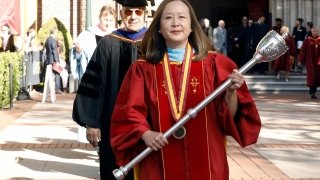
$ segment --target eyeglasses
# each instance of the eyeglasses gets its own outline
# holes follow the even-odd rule
[[[124,14],[127,16],[131,16],[134,11],[137,16],[142,16],[144,12],[144,11],[140,9],[134,10],[130,10],[128,9],[124,11]]]

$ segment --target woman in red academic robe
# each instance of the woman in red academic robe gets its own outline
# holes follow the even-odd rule
[[[311,33],[312,35],[306,38],[300,50],[299,60],[302,64],[306,66],[307,74],[307,85],[309,88],[309,93],[311,97],[311,99],[317,99],[317,97],[315,94],[317,91],[317,87],[320,86],[320,45],[319,28],[315,26],[311,29]]]
[[[130,68],[126,75],[119,93],[111,121],[111,142],[118,164],[122,166],[127,163],[148,146],[154,151],[141,161],[138,165],[140,172],[137,176],[140,180],[171,180],[175,179],[208,180],[228,179],[229,174],[226,151],[226,136],[230,135],[243,147],[256,142],[261,128],[260,118],[254,102],[244,82],[244,78],[236,69],[236,65],[225,56],[214,52],[207,52],[210,47],[210,41],[203,33],[192,8],[187,0],[163,0],[142,42],[141,47],[143,58],[135,62]],[[188,121],[181,130],[180,133],[168,138],[163,137],[163,133],[171,127],[191,108],[195,106],[212,92],[228,78],[232,79],[232,85],[197,114],[195,118]]]
[[[284,54],[274,61],[273,68],[277,76],[278,81],[280,78],[281,71],[284,71],[285,73],[285,81],[288,81],[288,77],[293,63],[293,59],[295,51],[295,45],[293,37],[289,35],[289,29],[287,26],[283,26],[280,30],[280,34],[288,33],[288,37],[285,40],[286,43],[289,48],[289,50]]]

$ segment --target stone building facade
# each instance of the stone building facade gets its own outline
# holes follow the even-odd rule
[[[256,21],[259,14],[267,16],[267,21],[271,28],[274,24],[274,18],[282,18],[285,26],[286,25],[291,29],[293,29],[295,22],[297,18],[303,18],[304,20],[303,26],[306,26],[306,22],[312,21],[315,25],[320,26],[320,0],[223,0],[225,1],[217,0],[189,0],[195,9],[196,13],[199,18],[208,17],[211,21],[212,26],[217,26],[218,19],[222,19],[226,20],[227,25],[232,21],[241,21],[242,16],[246,15],[247,16],[255,21]]]
[[[286,25],[290,28],[291,32],[295,24],[296,19],[299,18],[303,18],[304,20],[303,26],[306,26],[306,22],[313,22],[314,25],[319,26],[320,26],[320,1],[318,0],[269,0],[269,5],[270,11],[274,18],[273,19],[277,17],[282,18],[284,22],[284,25]]]
[[[311,21],[316,25],[320,26],[320,4],[320,0],[223,0],[225,1],[217,0],[189,0],[193,6],[197,15],[199,18],[208,17],[211,21],[212,26],[216,26],[216,22],[220,19],[225,19],[227,24],[233,21],[240,21],[243,15],[252,16],[253,20],[256,20],[259,14],[266,16],[270,26],[274,25],[274,19],[278,17],[283,19],[285,25],[286,25],[291,29],[294,27],[296,18],[303,18],[305,21],[303,25],[305,26],[306,22]],[[37,0],[37,28],[41,27],[41,24],[45,22],[50,18],[55,17],[65,24],[67,28],[71,33],[73,37],[76,37],[79,33],[85,29],[86,0]],[[98,24],[98,17],[100,9],[103,5],[110,5],[118,8],[114,0],[91,0],[91,4],[92,24]],[[162,0],[155,0],[156,5],[159,5]],[[156,9],[156,6],[151,9]]]

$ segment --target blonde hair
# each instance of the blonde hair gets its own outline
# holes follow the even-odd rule
[[[99,18],[101,18],[101,17],[110,15],[114,16],[115,19],[116,17],[116,12],[115,10],[112,6],[106,5],[102,7],[100,11]]]
[[[289,34],[289,28],[286,26],[282,26],[280,30],[280,34],[286,33]]]

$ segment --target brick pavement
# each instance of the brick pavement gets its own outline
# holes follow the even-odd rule
[[[48,103],[40,104],[41,94],[33,94],[34,101],[20,101],[14,103],[14,109],[9,111],[5,110],[0,111],[0,143],[0,156],[2,161],[0,164],[0,169],[4,170],[0,175],[0,179],[98,179],[98,166],[96,152],[90,145],[76,142],[76,130],[77,126],[71,121],[71,113],[73,94],[61,95],[57,97],[57,104]],[[300,162],[310,163],[311,165],[320,167],[319,161],[314,162],[311,160],[320,158],[318,154],[313,155],[308,152],[320,151],[320,134],[315,130],[320,129],[320,120],[317,119],[320,106],[320,100],[311,101],[306,93],[294,93],[292,94],[282,94],[274,95],[270,94],[254,95],[263,123],[263,128],[258,143],[243,149],[232,139],[228,138],[227,152],[230,169],[230,179],[320,179],[320,173],[315,173],[312,171],[304,171],[300,177],[293,172],[298,168],[303,168],[304,164],[298,167],[293,167],[287,162],[297,163],[290,160],[290,152],[299,152],[295,155],[306,155]],[[51,114],[47,114],[51,109],[51,112],[61,111],[63,114],[56,118]],[[303,129],[306,119],[311,126]],[[23,138],[18,135],[20,131],[23,131]],[[290,168],[288,169],[283,168],[283,163]],[[274,137],[275,133],[279,133],[279,137]],[[303,111],[303,116],[297,115]],[[2,123],[4,117],[6,118],[6,122]],[[288,155],[285,150],[290,150]],[[292,136],[284,137],[288,134]],[[8,120],[11,116],[12,121]],[[303,117],[305,121],[300,120]]]
[[[0,179],[71,179],[79,180],[86,179],[98,179],[99,175],[98,160],[96,150],[87,144],[77,142],[77,125],[72,121],[71,117],[72,103],[74,98],[74,94],[63,94],[57,95],[57,103],[53,104],[49,102],[41,103],[42,93],[34,93],[32,96],[33,100],[23,101],[15,101],[13,110],[5,109],[0,112],[0,154],[1,160],[0,167],[1,171],[0,175]],[[2,124],[2,116],[7,120]]]

